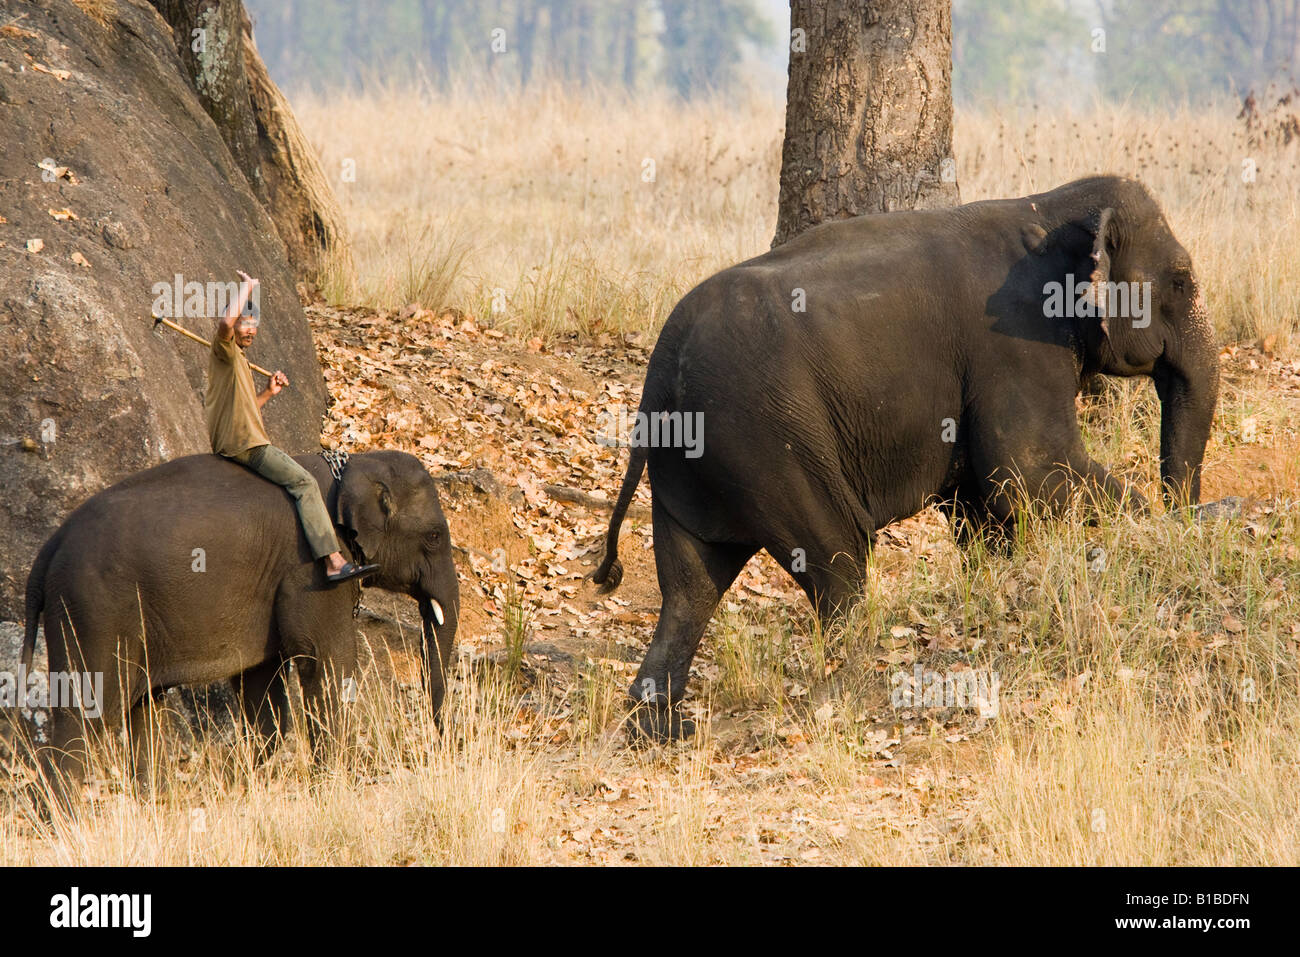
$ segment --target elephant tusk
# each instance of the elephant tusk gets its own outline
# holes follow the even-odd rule
[[[438,625],[443,626],[445,619],[442,607],[438,601],[430,599],[434,617]]]

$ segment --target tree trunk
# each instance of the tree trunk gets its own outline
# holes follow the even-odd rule
[[[351,290],[355,285],[355,270],[343,214],[317,156],[297,122],[288,102],[271,78],[254,44],[251,24],[245,12],[243,19],[243,52],[250,103],[256,123],[260,168],[266,191],[264,203],[284,244],[291,264],[298,278],[314,278],[331,268],[340,285]]]
[[[875,212],[954,205],[960,201],[952,157],[951,42],[951,0],[791,0],[791,45],[786,118],[775,247],[820,222]]]
[[[638,71],[639,41],[638,3],[630,1],[625,3],[622,63],[622,83],[625,90],[631,92],[635,91]]]
[[[243,60],[242,21],[246,17],[240,0],[153,0],[153,4],[172,28],[178,54],[205,110],[216,124],[229,150],[259,199],[265,203],[265,187],[260,174],[256,127],[249,106],[249,95]]]
[[[532,77],[535,39],[538,15],[536,6],[532,3],[521,0],[516,10],[515,19],[515,42],[520,56],[520,88],[526,88],[530,82]]]
[[[187,75],[241,171],[273,221],[297,278],[315,278],[325,265],[342,272],[343,284],[350,284],[354,275],[343,216],[319,163],[282,94],[271,79],[253,41],[251,22],[240,0],[153,0],[154,5],[172,28],[176,47]]]

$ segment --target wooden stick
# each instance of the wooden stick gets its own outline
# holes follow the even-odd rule
[[[211,349],[211,342],[181,326],[165,318],[159,317],[155,317],[155,324],[160,323]],[[251,369],[269,378],[274,374],[259,365],[249,362]]]

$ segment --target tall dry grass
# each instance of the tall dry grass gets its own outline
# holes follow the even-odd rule
[[[712,272],[767,250],[774,230],[784,104],[756,94],[735,99],[684,103],[662,94],[581,93],[554,87],[486,96],[463,90],[440,96],[396,86],[363,95],[306,96],[294,101],[299,118],[322,159],[351,225],[364,302],[389,309],[417,299],[432,308],[459,305],[483,321],[523,335],[657,329],[681,294]],[[954,146],[959,186],[965,201],[1023,195],[1099,171],[1131,175],[1144,181],[1163,204],[1173,229],[1193,254],[1219,333],[1229,340],[1277,335],[1287,344],[1293,340],[1300,300],[1293,251],[1300,246],[1300,140],[1253,142],[1233,106],[1153,112],[1098,101],[1091,106],[1026,109],[1011,112],[957,111]],[[1255,180],[1243,182],[1246,161],[1254,161]],[[350,293],[326,282],[336,298]]]
[[[105,791],[92,815],[35,827],[14,791],[0,787],[0,864],[545,863],[574,860],[669,863],[1300,864],[1300,524],[1291,480],[1271,512],[1250,521],[1189,522],[1173,516],[1078,511],[1060,520],[1031,515],[1010,552],[951,544],[877,551],[866,598],[846,625],[819,631],[804,606],[734,604],[711,623],[695,688],[702,734],[687,746],[629,750],[619,731],[630,673],[610,650],[578,667],[571,687],[527,686],[520,670],[530,611],[519,604],[503,624],[503,663],[461,661],[443,734],[436,733],[414,689],[366,683],[355,715],[361,745],[313,768],[291,747],[259,766],[247,741],[200,740],[161,759],[155,793],[132,797],[124,754],[109,755]],[[504,99],[426,98],[404,91],[296,104],[330,171],[356,159],[356,182],[337,186],[353,231],[366,300],[375,306],[456,305],[519,335],[654,330],[682,291],[711,271],[766,249],[773,227],[781,108],[771,101],[682,105],[652,97],[633,101],[541,91]],[[957,170],[965,200],[1028,193],[1096,170],[1136,174],[1162,199],[1174,230],[1193,253],[1222,336],[1278,335],[1296,345],[1292,250],[1298,247],[1293,145],[1249,146],[1230,112],[1149,114],[1099,105],[1079,114],[957,115]],[[1130,477],[1154,476],[1159,413],[1148,388],[1118,388],[1088,402],[1083,418],[1089,449]],[[892,707],[890,675],[917,662],[932,669],[974,668],[1001,676],[999,716],[951,735],[952,715]],[[1208,460],[1221,465],[1242,442],[1284,456],[1300,427],[1295,407],[1260,383],[1226,390]],[[1258,160],[1258,181],[1241,183],[1243,149]],[[556,743],[551,718],[571,720],[573,738]],[[641,179],[643,158],[656,159],[654,182]],[[505,310],[491,312],[495,289],[504,290]]]
[[[629,672],[592,661],[569,687],[521,677],[517,660],[461,660],[441,734],[433,727],[418,688],[396,686],[370,673],[352,713],[355,743],[313,767],[300,747],[286,747],[260,765],[247,738],[199,737],[159,754],[150,791],[133,796],[124,749],[108,753],[96,808],[82,819],[35,826],[18,795],[0,788],[0,862],[7,864],[536,864],[579,861],[670,864],[885,863],[1236,865],[1300,864],[1300,512],[1286,503],[1248,523],[1133,515],[1080,502],[1063,519],[1029,513],[1011,549],[958,548],[944,537],[917,548],[877,553],[864,600],[845,623],[821,631],[807,612],[770,602],[729,604],[711,624],[695,688],[701,734],[686,746],[628,749],[619,731]],[[968,669],[1000,677],[996,716],[985,722],[958,711],[891,704],[894,674],[917,666],[940,673]],[[595,851],[601,827],[622,833],[622,845]],[[552,734],[558,716],[571,720],[573,737],[557,743]],[[1114,420],[1115,408],[1099,408],[1091,424]]]

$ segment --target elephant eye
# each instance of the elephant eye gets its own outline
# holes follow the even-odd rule
[[[1185,292],[1186,286],[1185,280],[1181,278],[1175,278],[1172,283],[1174,291],[1181,294]]]

